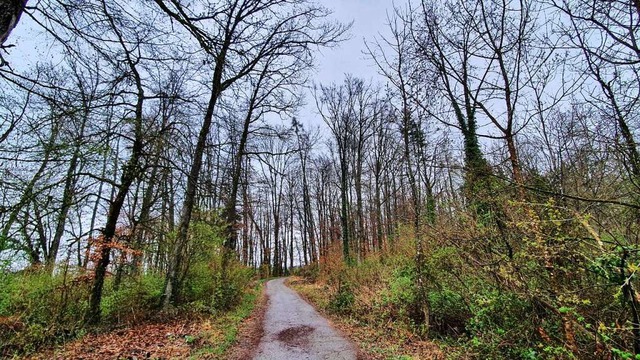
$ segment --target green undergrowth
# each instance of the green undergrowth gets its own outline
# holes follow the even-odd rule
[[[202,342],[202,347],[190,358],[195,359],[203,357],[206,358],[213,356],[216,358],[223,358],[223,356],[231,347],[236,342],[240,326],[243,321],[251,315],[256,305],[260,298],[265,280],[259,280],[257,284],[246,291],[241,298],[240,302],[230,310],[212,314],[209,321],[204,326],[204,332],[200,335]]]
[[[32,270],[21,273],[0,272],[0,357],[8,357],[14,354],[27,354],[35,352],[42,348],[63,343],[82,336],[92,329],[85,326],[84,317],[88,306],[89,292],[92,281],[91,273],[78,269],[65,268],[62,272],[53,275],[43,270]],[[162,277],[152,274],[129,278],[114,289],[112,278],[107,279],[101,307],[103,320],[99,327],[107,329],[112,326],[124,325],[147,318],[157,310],[162,291],[163,281]]]
[[[79,338],[89,332],[107,332],[116,327],[120,328],[138,324],[143,321],[162,321],[167,318],[212,316],[223,318],[235,324],[237,319],[246,315],[255,290],[249,291],[256,276],[256,271],[245,266],[232,256],[223,260],[221,226],[196,220],[191,227],[191,251],[188,257],[188,267],[184,269],[183,281],[175,306],[169,313],[163,313],[161,306],[165,278],[163,272],[148,271],[144,273],[133,271],[133,264],[125,264],[122,276],[108,276],[105,281],[101,305],[101,322],[96,326],[86,326],[84,319],[88,306],[90,291],[93,281],[93,270],[59,265],[53,274],[42,268],[32,268],[19,272],[13,272],[6,268],[0,268],[0,358],[26,355]],[[233,340],[235,334],[227,333],[224,344]]]
[[[429,328],[427,336],[423,336],[425,323],[419,321],[420,306],[416,292],[416,272],[411,257],[394,255],[385,258],[373,257],[360,264],[343,268],[336,274],[326,274],[314,282],[310,280],[295,282],[294,287],[323,311],[338,318],[358,341],[362,349],[375,359],[411,359],[434,358],[465,359],[522,359],[522,349],[528,349],[527,334],[534,330],[525,315],[532,312],[531,304],[511,293],[495,291],[484,279],[468,273],[462,283],[453,277],[460,276],[451,270],[430,272],[428,276],[432,282],[428,292]],[[450,249],[442,249],[430,258],[432,269],[437,269],[434,265],[445,266],[441,262],[455,260],[455,252]]]
[[[26,355],[79,338],[91,331],[107,332],[114,327],[132,326],[143,321],[163,321],[160,306],[164,280],[162,276],[151,274],[128,278],[115,291],[112,279],[107,279],[102,304],[102,321],[98,328],[85,326],[84,317],[88,304],[90,278],[81,273],[51,276],[47,273],[37,271],[21,274],[3,273],[0,277],[0,359]],[[212,351],[217,354],[223,352],[234,340],[239,322],[250,314],[259,293],[258,288],[251,285],[252,272],[243,268],[230,271],[224,282],[214,277],[205,278],[204,273],[190,278],[191,287],[199,286],[198,291],[186,286],[183,296],[184,302],[178,305],[169,317],[179,316],[212,318],[216,328],[223,328],[224,336],[216,342]],[[209,283],[205,286],[199,283]]]
[[[359,346],[362,351],[371,359],[412,359],[435,358],[442,355],[438,347],[432,343],[425,343],[423,348],[417,349],[411,344],[411,340],[420,341],[416,335],[416,328],[409,318],[414,310],[415,295],[412,289],[412,280],[406,266],[408,261],[402,256],[394,256],[383,259],[373,256],[356,266],[338,266],[332,270],[333,264],[320,265],[320,269],[301,269],[297,274],[301,277],[291,281],[291,286],[341,326]]]
[[[599,236],[588,223],[590,218],[577,215],[549,201],[541,204],[509,204],[502,216],[502,232],[487,219],[461,218],[425,231],[423,268],[419,274],[416,267],[415,238],[410,229],[401,227],[394,239],[393,249],[369,254],[357,263],[344,265],[338,248],[318,264],[297,271],[306,281],[297,281],[297,288],[321,309],[339,319],[354,332],[362,331],[360,344],[374,358],[386,359],[401,356],[426,358],[421,349],[437,346],[442,350],[441,358],[458,359],[520,359],[527,360],[566,359],[633,359],[637,357],[633,352],[633,306],[638,296],[637,275],[639,271],[640,251],[622,235],[610,239]],[[425,297],[418,292],[418,283],[424,284]]]

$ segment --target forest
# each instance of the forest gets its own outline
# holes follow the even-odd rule
[[[336,323],[344,325],[370,359],[640,359],[640,147],[640,0],[406,0],[389,2],[386,22],[379,24],[379,33],[364,34],[364,58],[379,76],[366,79],[346,73],[342,81],[323,83],[313,78],[319,52],[336,48],[352,37],[352,23],[338,21],[327,2],[310,0],[1,0],[0,5],[0,358],[22,358],[95,334],[160,318],[214,318],[224,327],[239,321],[233,313],[255,305],[265,278],[292,276],[290,285]],[[194,358],[225,358],[219,339],[189,334],[184,341],[210,347]]]

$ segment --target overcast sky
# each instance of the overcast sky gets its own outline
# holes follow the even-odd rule
[[[365,60],[365,55],[361,52],[365,51],[364,40],[370,41],[381,32],[385,34],[387,25],[387,10],[392,8],[392,0],[324,0],[323,4],[334,11],[333,17],[344,23],[353,21],[353,26],[351,30],[351,39],[343,43],[339,48],[324,50],[318,57],[318,69],[317,80],[323,82],[340,82],[344,77],[345,72],[360,77],[369,78],[377,74],[376,70],[370,61]]]
[[[381,33],[387,33],[387,11],[391,12],[393,4],[391,0],[321,0],[323,5],[333,10],[333,19],[346,23],[353,21],[349,39],[336,48],[323,50],[316,57],[317,70],[311,75],[311,79],[316,83],[328,84],[333,82],[338,83],[343,82],[345,74],[351,74],[366,80],[381,81],[374,64],[362,53],[365,49],[364,40],[371,41]],[[318,114],[313,100],[309,95],[306,100],[307,106],[300,113],[301,121],[313,127],[323,124]]]

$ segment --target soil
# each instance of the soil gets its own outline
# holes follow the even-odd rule
[[[200,331],[200,321],[194,321],[182,319],[177,319],[162,323],[147,323],[116,330],[107,333],[86,335],[82,339],[65,344],[58,348],[35,355],[31,355],[25,358],[40,360],[67,359],[172,359],[187,358],[194,348],[198,346],[197,336]]]

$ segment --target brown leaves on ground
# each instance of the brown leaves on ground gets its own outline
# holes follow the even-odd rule
[[[198,336],[201,332],[201,321],[177,319],[164,323],[152,323],[142,324],[102,334],[90,334],[77,341],[68,343],[52,351],[37,355],[29,358],[38,360],[65,359],[178,359],[188,358],[198,345]]]
[[[158,314],[146,321],[103,333],[86,335],[80,339],[69,342],[54,349],[23,358],[39,360],[80,359],[125,359],[129,360],[148,359],[185,359],[189,358],[206,359],[249,359],[259,342],[262,335],[262,322],[267,300],[264,293],[248,318],[233,311],[215,315],[193,314]],[[254,301],[255,297],[246,297],[244,301]],[[238,310],[247,309],[240,304]],[[236,330],[239,335],[235,338]]]
[[[385,329],[373,328],[368,325],[345,319],[334,316],[330,316],[335,326],[343,332],[349,335],[354,342],[358,344],[363,354],[361,359],[372,360],[385,360],[395,356],[408,356],[413,359],[436,360],[444,360],[445,357],[439,346],[431,342],[422,340],[415,336],[407,332],[402,332],[395,328],[391,327]]]
[[[269,299],[264,287],[260,297],[250,317],[246,319],[240,327],[238,337],[236,343],[228,352],[226,358],[229,360],[244,360],[251,359],[257,349],[264,332],[263,322]]]

